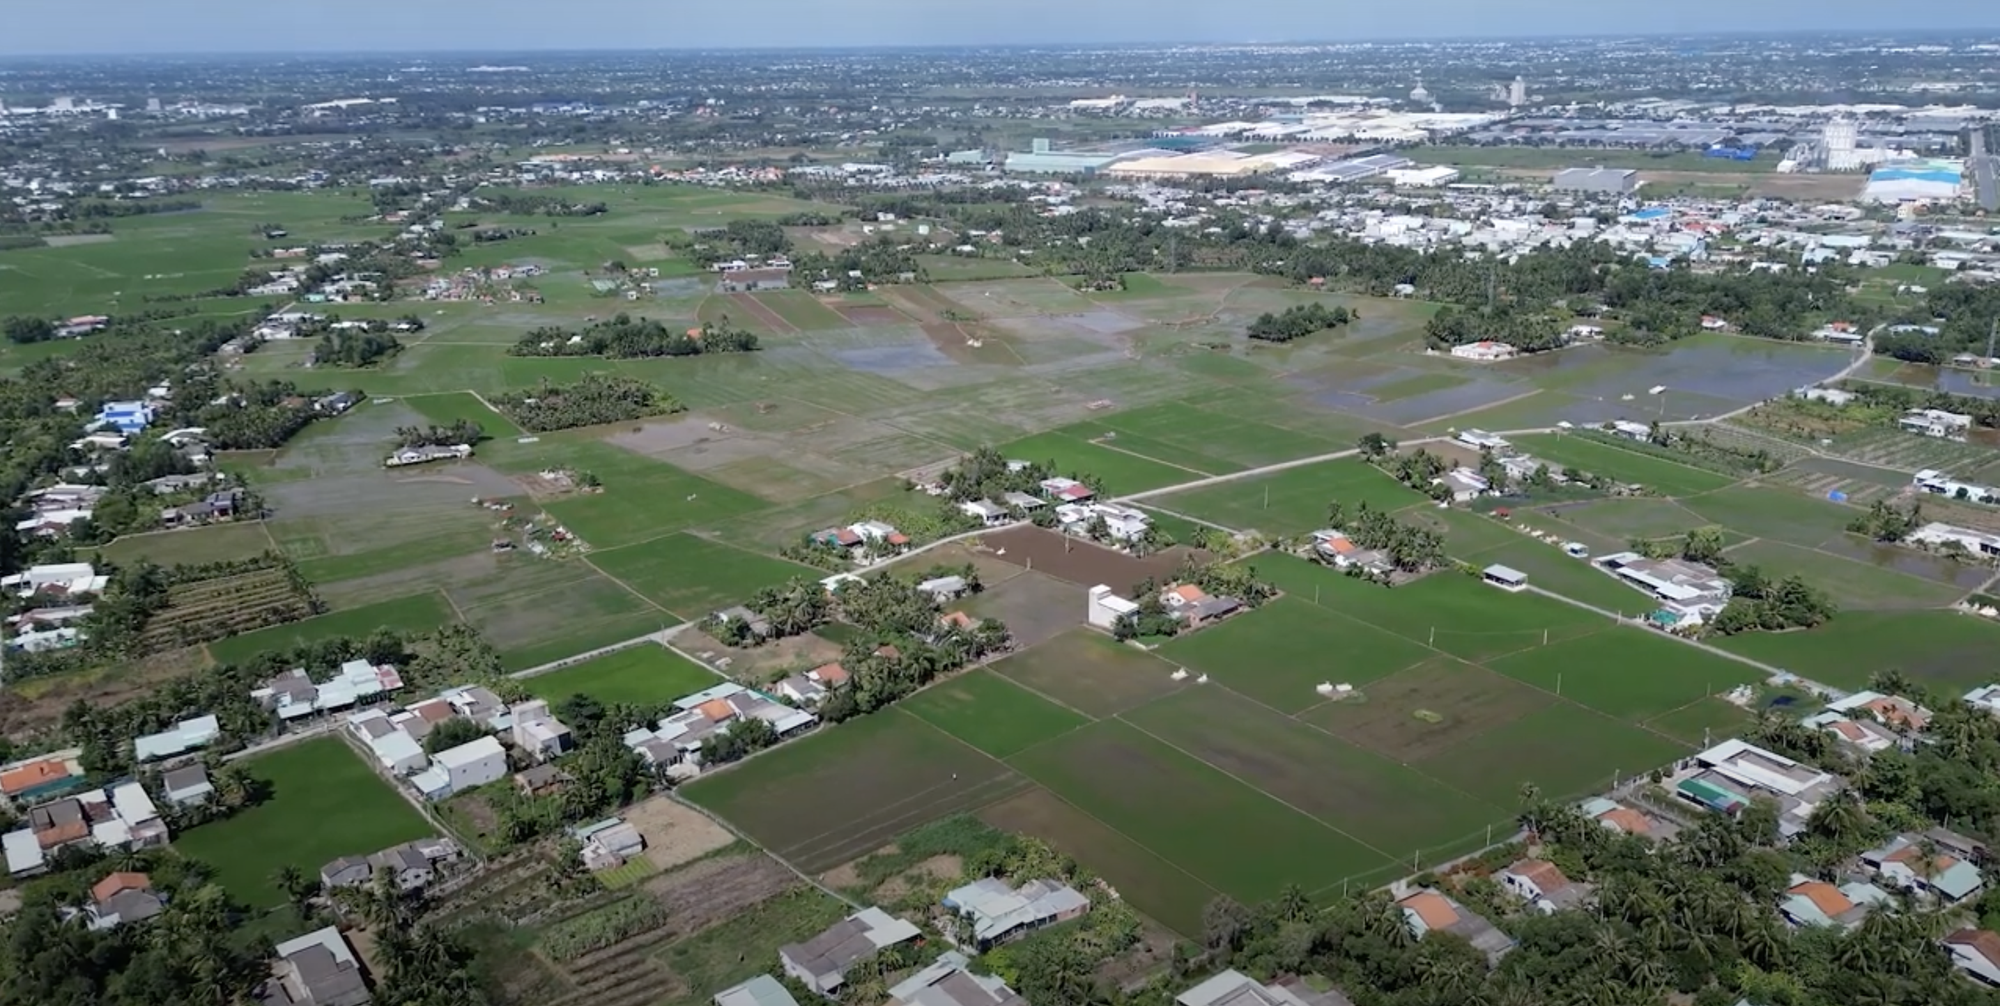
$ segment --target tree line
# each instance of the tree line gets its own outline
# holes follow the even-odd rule
[[[757,335],[723,320],[703,324],[694,330],[684,330],[642,317],[635,319],[621,313],[612,318],[586,326],[578,332],[551,325],[531,330],[508,350],[509,355],[527,357],[594,356],[616,359],[688,356],[717,353],[750,352],[760,349]]]
[[[1319,332],[1347,325],[1351,318],[1351,313],[1346,307],[1337,305],[1330,308],[1318,302],[1289,307],[1278,313],[1265,312],[1252,321],[1247,332],[1249,338],[1266,342],[1285,343]]]

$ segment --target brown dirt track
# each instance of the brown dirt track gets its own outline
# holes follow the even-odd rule
[[[985,536],[982,541],[997,558],[1086,587],[1101,584],[1108,585],[1121,594],[1128,594],[1138,582],[1149,578],[1164,583],[1179,566],[1188,550],[1176,548],[1140,559],[1049,530],[1023,526],[1009,529]]]

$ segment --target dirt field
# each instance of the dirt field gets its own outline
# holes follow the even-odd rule
[[[656,796],[629,807],[622,816],[645,837],[647,859],[656,867],[664,871],[699,858],[733,843],[736,839],[732,833],[703,814],[663,796]]]
[[[696,629],[686,629],[675,640],[677,648],[701,658],[705,664],[721,668],[730,676],[746,683],[762,685],[779,673],[813,668],[838,659],[842,650],[839,646],[812,634],[784,638],[751,648],[731,648]],[[729,661],[727,665],[718,664],[723,658]]]
[[[1178,568],[1187,550],[1176,547],[1141,560],[1074,537],[1035,527],[1016,527],[986,536],[981,541],[997,558],[1086,587],[1101,584],[1108,585],[1122,595],[1128,595],[1139,581],[1150,579],[1163,582]]]
[[[1413,763],[1441,753],[1490,728],[1508,723],[1556,701],[1551,695],[1507,677],[1446,657],[1421,664],[1365,686],[1361,699],[1327,703],[1306,712],[1300,717],[1342,738],[1405,763]],[[1440,716],[1435,724],[1415,715],[1420,709]]]
[[[667,908],[670,929],[677,935],[693,934],[731,917],[739,911],[781,893],[800,882],[797,876],[777,861],[761,853],[709,859],[645,881],[640,887]]]
[[[962,605],[966,612],[977,617],[998,619],[1006,624],[1019,648],[1033,647],[1084,623],[1087,603],[1086,589],[1037,572],[1023,572],[997,587],[990,587]]]
[[[730,303],[774,333],[779,334],[795,333],[799,330],[788,322],[774,310],[758,301],[752,294],[742,293],[727,294]]]

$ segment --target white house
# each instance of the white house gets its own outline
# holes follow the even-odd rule
[[[988,500],[981,499],[960,503],[959,507],[962,512],[989,527],[1001,525],[1009,522],[1012,518],[1007,508]]]
[[[1993,503],[2000,500],[2000,491],[1988,486],[1960,481],[1952,478],[1942,471],[1926,469],[1915,472],[1912,483],[1915,488],[1926,493],[1953,498],[1961,498],[1980,503]]]
[[[556,757],[570,749],[573,743],[571,730],[551,713],[547,701],[538,699],[515,705],[511,710],[512,738],[515,745],[539,761]]]
[[[1525,859],[1513,864],[1495,875],[1502,887],[1547,914],[1580,901],[1585,892],[1581,885],[1573,883],[1555,864],[1543,860]]]
[[[429,768],[410,777],[410,781],[427,799],[438,800],[475,787],[498,781],[506,776],[509,767],[505,751],[498,738],[488,736],[436,753]]]
[[[1490,481],[1473,469],[1461,466],[1447,472],[1433,480],[1433,484],[1445,486],[1450,492],[1453,501],[1463,503],[1474,499],[1491,490]]]
[[[1491,362],[1509,359],[1519,354],[1517,348],[1509,344],[1486,340],[1454,346],[1450,350],[1450,355],[1455,358],[1481,362]]]
[[[1906,431],[1940,439],[1964,440],[1973,423],[1972,416],[1931,408],[1909,410],[1898,421],[1898,427]]]
[[[1511,447],[1511,443],[1503,438],[1485,431],[1476,429],[1468,429],[1456,433],[1454,439],[1460,443],[1473,448],[1482,450],[1503,451]]]
[[[25,571],[0,578],[0,588],[12,589],[19,597],[31,597],[42,591],[69,597],[85,593],[101,594],[108,585],[109,575],[98,575],[90,563],[63,563],[31,566]]]
[[[1136,611],[1138,606],[1134,601],[1118,596],[1108,585],[1098,585],[1091,588],[1088,594],[1087,623],[1092,626],[1107,630],[1112,629],[1119,617]]]
[[[184,720],[169,730],[136,738],[134,742],[136,760],[142,762],[181,754],[213,743],[221,734],[217,717],[211,714]]]
[[[1905,542],[1941,547],[1955,543],[1973,556],[2000,556],[2000,535],[1993,534],[1938,522],[1931,522],[1908,535]]]

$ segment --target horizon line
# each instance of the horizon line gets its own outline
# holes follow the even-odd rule
[[[1230,48],[1283,46],[1330,47],[1359,45],[1456,43],[1490,41],[1662,39],[1754,39],[1780,37],[1880,36],[1889,39],[1970,32],[1993,32],[2000,36],[2000,23],[1980,27],[1763,29],[1735,31],[1646,31],[1582,33],[1534,32],[1447,36],[1366,35],[1344,39],[1140,40],[977,42],[895,42],[818,45],[809,44],[773,45],[718,43],[688,46],[625,46],[526,48],[505,47],[348,49],[255,49],[71,51],[37,53],[0,51],[0,62],[16,61],[121,58],[289,57],[310,56],[371,57],[375,56],[574,55],[653,53],[771,53],[1119,48]]]

